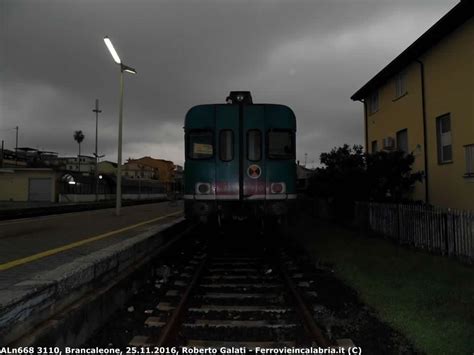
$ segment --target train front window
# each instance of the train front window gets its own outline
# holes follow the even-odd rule
[[[219,156],[222,161],[229,161],[233,160],[233,131],[228,129],[224,130],[220,130],[219,140]]]
[[[268,157],[271,159],[290,159],[294,158],[294,144],[293,135],[292,131],[286,130],[274,130],[268,132]]]
[[[247,134],[247,152],[248,160],[251,161],[260,161],[261,159],[261,132],[258,130],[249,130]]]
[[[189,133],[188,156],[192,159],[207,159],[212,157],[214,152],[213,145],[213,135],[212,131],[208,130],[202,130],[198,131],[192,131]]]

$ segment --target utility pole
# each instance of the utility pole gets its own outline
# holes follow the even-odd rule
[[[305,153],[304,156],[305,156],[304,165],[305,169],[306,168],[307,162],[307,155],[309,154]]]
[[[94,155],[95,157],[95,185],[96,203],[98,200],[99,181],[98,166],[98,161],[99,157],[98,152],[98,114],[102,112],[99,108],[99,101],[97,98],[95,101],[95,109],[91,111],[95,112],[96,116],[96,120],[95,151]]]
[[[17,161],[18,161],[17,157],[18,151],[18,134],[19,128],[17,125],[15,128],[16,132],[16,136],[15,153],[15,166],[17,166]]]
[[[0,168],[3,168],[4,152],[4,140],[2,140],[1,148],[0,163]]]

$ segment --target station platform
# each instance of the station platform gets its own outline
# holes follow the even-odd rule
[[[96,282],[104,273],[116,272],[130,264],[130,259],[138,258],[145,253],[147,248],[159,246],[162,242],[159,235],[160,231],[183,220],[183,201],[166,202],[123,207],[120,216],[115,216],[115,208],[3,221],[0,222],[0,344],[2,339],[2,327],[9,327],[27,317],[38,308],[51,308],[51,305],[44,305],[45,297],[51,298],[51,302],[67,294],[69,290],[86,285],[89,280]]]

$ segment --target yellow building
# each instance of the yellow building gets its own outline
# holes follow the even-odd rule
[[[46,168],[5,168],[0,170],[0,201],[23,202],[28,201],[55,202],[56,200],[57,182],[57,176],[54,170]]]
[[[388,150],[399,149],[415,155],[414,171],[423,171],[425,174],[423,183],[417,183],[412,198],[443,207],[474,210],[474,1],[463,0],[451,10],[411,45],[354,94],[350,99],[364,102],[365,143],[366,151],[371,152],[382,149]]]
[[[134,179],[155,179],[155,169],[149,166],[137,163],[133,161],[129,161],[122,165],[122,175],[129,178]]]
[[[166,183],[170,183],[174,182],[174,170],[175,166],[173,162],[171,161],[161,159],[157,159],[149,157],[143,157],[138,159],[130,159],[126,162],[129,164],[131,163],[140,164],[141,166],[145,166],[153,168],[154,174],[154,178],[159,180],[161,182]]]

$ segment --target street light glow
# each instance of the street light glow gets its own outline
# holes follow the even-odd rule
[[[108,49],[114,60],[117,64],[121,64],[121,62],[120,58],[117,53],[110,39],[106,36],[105,38],[104,36],[104,41]]]
[[[131,68],[128,68],[123,70],[125,71],[132,74],[137,74],[136,70]]]

